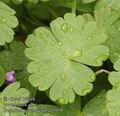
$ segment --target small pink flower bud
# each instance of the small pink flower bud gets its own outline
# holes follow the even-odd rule
[[[11,71],[6,73],[6,77],[5,82],[8,84],[14,83],[16,80],[15,71]]]

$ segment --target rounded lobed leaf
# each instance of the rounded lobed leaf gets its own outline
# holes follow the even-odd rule
[[[120,94],[120,87],[116,87],[118,88],[112,88],[112,90],[109,90],[107,93],[107,97],[106,95],[107,101],[107,109],[109,113],[109,116],[119,116],[120,114],[120,109],[119,111],[120,105],[120,98],[119,100]]]
[[[98,25],[104,27],[106,31],[107,35],[108,33],[108,38],[106,42],[105,41],[105,45],[110,49],[110,56],[109,56],[111,61],[114,63],[120,58],[120,43],[119,45],[120,39],[119,40],[120,36],[120,11],[119,13],[120,7],[120,0],[99,0],[96,5],[95,10],[95,14],[94,12],[95,18],[95,19]]]
[[[15,11],[14,10],[10,8],[5,4],[0,1],[0,33],[1,37],[0,41],[0,45],[4,45],[6,42],[9,43],[13,40],[14,33],[13,28],[14,28],[18,25],[18,21],[16,17],[13,15],[15,15]]]
[[[22,105],[26,103],[30,100],[28,99],[30,96],[30,94],[28,90],[23,88],[20,88],[20,84],[19,82],[15,82],[15,83],[8,85],[0,94],[0,110],[1,116],[5,116],[5,115],[9,116],[13,115],[11,116],[20,116],[18,115],[22,116],[26,116],[24,115],[25,111],[22,109],[21,109],[18,107],[16,106],[24,106]]]
[[[120,106],[120,102],[119,98],[120,94],[120,59],[118,59],[114,64],[114,68],[118,71],[113,71],[109,73],[109,78],[108,76],[109,81],[112,85],[113,86],[112,89],[107,92],[107,98],[106,96],[107,100],[107,107],[109,114],[109,116],[119,116],[120,114],[120,109],[119,111]]]
[[[109,75],[108,79],[111,84],[115,87],[119,86],[117,87],[119,87],[120,83],[120,59],[118,59],[114,64],[114,68],[118,71],[113,71],[109,73]]]
[[[106,93],[104,90],[101,92],[91,100],[87,103],[83,109],[83,113],[84,111],[87,115],[88,116],[108,116],[108,112],[106,106]]]
[[[107,47],[101,44],[106,40],[106,35],[103,29],[102,28],[98,28],[95,21],[90,21],[92,20],[87,21],[83,16],[77,16],[74,14],[66,13],[63,20],[63,18],[58,18],[50,23],[51,29],[43,27],[37,28],[34,32],[33,34],[29,35],[26,41],[26,45],[28,46],[25,51],[26,56],[30,59],[31,59],[31,61],[28,66],[28,71],[31,75],[30,74],[29,80],[34,87],[38,87],[39,91],[44,91],[50,88],[50,97],[53,101],[57,101],[57,100],[62,104],[72,103],[73,102],[75,97],[75,93],[79,95],[83,96],[90,92],[92,89],[92,83],[95,79],[95,75],[93,71],[85,65],[95,66],[99,66],[103,64],[101,63],[106,60],[108,56],[109,51]]]

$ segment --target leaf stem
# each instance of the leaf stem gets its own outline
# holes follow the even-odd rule
[[[105,73],[109,74],[110,72],[110,71],[103,69],[101,69],[95,72],[95,74],[96,76],[104,72]]]
[[[74,13],[75,15],[76,11],[77,0],[74,0],[73,8],[72,9],[72,13]]]
[[[7,51],[9,48],[8,44],[6,43],[4,46],[4,47]]]

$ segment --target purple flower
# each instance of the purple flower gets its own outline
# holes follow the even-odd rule
[[[15,71],[11,71],[6,73],[6,77],[5,82],[8,84],[14,83],[16,80]]]

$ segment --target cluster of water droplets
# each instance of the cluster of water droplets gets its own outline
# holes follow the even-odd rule
[[[61,26],[61,30],[66,33],[71,33],[75,30],[74,29],[71,25],[67,23],[63,23]]]

